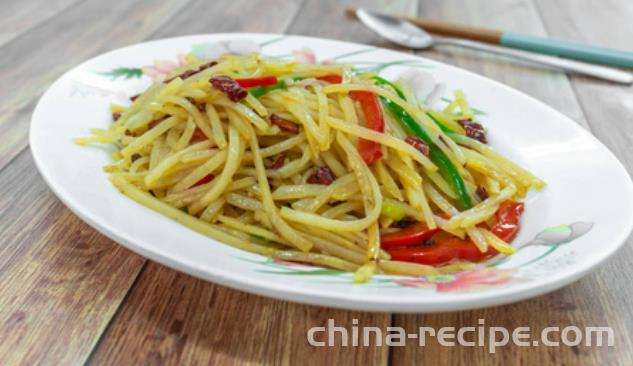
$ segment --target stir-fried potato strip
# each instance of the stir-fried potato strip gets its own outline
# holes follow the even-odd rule
[[[483,253],[490,249],[509,256],[515,250],[494,231],[495,218],[505,201],[523,198],[530,189],[541,189],[545,183],[478,140],[471,132],[478,128],[464,95],[458,92],[455,101],[439,111],[420,103],[406,82],[384,83],[370,74],[354,74],[350,66],[289,63],[256,55],[248,56],[223,55],[215,63],[189,57],[190,63],[177,69],[162,82],[156,82],[128,106],[112,106],[116,119],[108,129],[92,129],[92,136],[75,140],[80,144],[115,144],[113,162],[105,167],[113,184],[126,196],[204,235],[237,248],[275,258],[354,272],[353,281],[366,282],[376,273],[422,276],[469,269],[472,264],[457,260],[437,266],[392,259],[393,251],[380,245],[385,234],[398,233],[406,222],[421,224],[429,230],[441,231],[457,240],[470,241]]]

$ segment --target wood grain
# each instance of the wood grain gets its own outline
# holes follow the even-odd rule
[[[406,0],[374,0],[370,1],[352,0],[338,1],[330,0],[322,1],[307,1],[303,6],[300,13],[287,31],[288,34],[315,36],[340,40],[371,44],[388,48],[398,48],[396,46],[376,37],[374,33],[366,28],[359,21],[351,21],[345,14],[346,7],[358,5],[388,13],[399,14],[413,14],[417,13],[418,2]]]
[[[0,19],[4,20],[0,24],[0,46],[8,42],[42,22],[58,14],[65,9],[75,4],[79,0],[53,0],[47,1],[46,6],[42,6],[41,1],[35,0],[22,0],[18,1],[3,2],[0,11]]]
[[[209,32],[283,32],[331,38],[391,47],[361,25],[343,17],[345,6],[364,6],[383,11],[541,35],[550,35],[632,50],[633,3],[624,0],[590,1],[509,0],[501,2],[445,0],[441,1],[388,0],[316,1],[181,0],[130,2],[105,2],[94,0],[50,0],[45,7],[35,0],[0,2],[0,75],[6,87],[0,88],[0,364],[7,364],[297,364],[448,364],[633,364],[633,314],[630,310],[633,276],[627,269],[633,258],[631,239],[618,256],[581,281],[551,294],[512,305],[475,311],[427,315],[370,314],[301,305],[254,296],[208,283],[145,260],[108,240],[79,220],[55,198],[38,175],[26,146],[28,122],[37,98],[54,79],[79,62],[107,50],[148,39]],[[633,171],[633,89],[561,74],[458,48],[444,47],[421,54],[481,73],[525,92],[558,109],[594,133]],[[530,326],[535,333],[548,326],[612,326],[615,333],[616,348],[562,347],[504,347],[491,356],[486,348],[442,347],[432,341],[423,348],[411,342],[405,347],[314,348],[307,344],[306,333],[311,326],[323,326],[330,317],[339,325],[350,325],[353,318],[360,324],[385,328],[396,324],[414,332],[419,326],[476,326],[479,318],[485,318],[487,326]]]
[[[422,348],[415,344],[408,344],[405,348],[395,347],[391,350],[391,360],[394,364],[431,363],[504,365],[509,364],[580,364],[585,365],[632,364],[631,341],[632,317],[629,298],[621,295],[633,293],[633,279],[629,271],[624,270],[633,259],[633,251],[630,241],[617,257],[577,283],[548,295],[511,305],[467,312],[426,315],[394,315],[394,325],[405,326],[410,332],[422,325],[437,328],[448,326],[477,326],[479,318],[485,319],[488,326],[503,326],[510,330],[521,326],[530,326],[536,340],[542,329],[551,326],[612,326],[615,336],[615,349],[606,347],[529,347],[507,346],[490,355],[487,347],[444,347],[433,341]],[[434,53],[431,57],[460,65],[496,79],[526,92],[563,112],[592,131],[622,159],[626,161],[629,172],[633,171],[631,148],[633,126],[630,122],[633,109],[631,102],[632,89],[575,77],[572,85],[565,76],[526,67],[466,51],[440,50]],[[611,34],[622,34],[622,24],[627,24],[629,34],[633,28],[629,25],[633,10],[626,12],[614,21],[613,15],[632,6],[615,6],[606,11],[607,5],[602,3],[589,9],[579,6],[577,1],[558,2],[540,1],[538,10],[531,1],[517,0],[505,2],[503,7],[483,1],[448,1],[424,3],[421,15],[478,25],[484,23],[497,28],[541,35],[549,34],[583,40],[583,34],[592,35],[589,41],[605,45]],[[632,48],[624,36],[619,44],[611,41],[611,47]],[[603,29],[603,24],[612,24],[612,29]],[[557,34],[551,34],[559,26],[563,29]],[[540,14],[544,15],[545,27],[541,20]],[[602,18],[596,19],[595,14],[603,14]],[[590,18],[594,25],[586,25]],[[600,32],[591,31],[600,28]]]
[[[48,189],[37,173],[30,153],[27,149],[0,174],[0,236],[2,244],[0,250],[0,365],[65,364],[80,364],[86,359],[136,277],[144,261],[142,257],[133,254],[95,231],[72,214]]]
[[[567,77],[561,73],[544,69],[518,61],[452,46],[438,46],[436,49],[419,53],[425,57],[429,57],[467,69],[494,79],[526,93],[557,109],[585,127],[587,123]],[[493,3],[483,0],[477,0],[464,2],[457,0],[422,2],[419,16],[480,26],[484,25],[506,31],[523,32],[538,35],[546,35],[545,29],[531,0],[509,0]]]
[[[553,37],[573,39],[603,46],[633,51],[633,44],[629,36],[633,31],[633,25],[630,20],[633,15],[633,2],[622,2],[610,0],[597,3],[587,2],[586,6],[578,7],[575,1],[563,1],[552,3],[545,1],[537,1],[538,8],[548,31]],[[632,101],[633,87],[616,85],[587,78],[574,76],[572,80],[572,85],[582,105],[583,112],[591,122],[591,130],[605,145],[609,147],[631,172],[633,168],[633,130],[632,117],[633,105]],[[557,18],[552,15],[561,14]]]
[[[325,325],[330,317],[338,324],[351,325],[353,319],[358,319],[359,326],[375,326],[386,328],[391,322],[391,315],[356,312],[314,307],[273,300],[240,292],[202,281],[150,262],[102,339],[90,361],[96,364],[137,364],[142,362],[176,364],[293,364],[297,362],[308,365],[329,364],[352,364],[383,365],[389,360],[387,347],[347,348],[314,348],[307,343],[306,334],[310,327]],[[303,5],[290,25],[272,20],[264,29],[264,23],[258,24],[262,31],[312,35],[324,34],[329,37],[350,40],[363,36],[368,37],[367,32],[358,24],[342,26],[344,5],[334,1],[312,2]],[[213,16],[213,10],[193,5],[174,19],[174,23],[179,23],[179,18],[190,19],[189,11],[199,14],[207,9],[209,18]],[[230,25],[224,25],[221,20],[213,25],[235,31],[244,31],[241,26],[250,24],[241,19],[232,19]],[[178,28],[178,32],[187,33],[215,31],[216,28],[200,28],[200,24],[191,24],[189,28]],[[410,2],[400,2],[395,10],[415,12]],[[307,24],[321,24],[322,28],[306,28],[306,19],[314,19]],[[241,9],[244,4],[236,4],[235,9]],[[376,6],[388,7],[379,1]],[[315,19],[329,19],[319,23]],[[268,18],[262,13],[261,19]]]
[[[0,146],[0,169],[4,166],[26,146],[29,122],[32,111],[41,93],[60,75],[77,64],[104,51],[140,41],[157,30],[169,19],[168,15],[178,11],[187,4],[188,0],[149,0],[141,2],[121,2],[115,6],[111,3],[99,0],[86,0],[66,8],[57,15],[46,20],[0,47],[0,77],[6,87],[0,88],[0,135],[2,139]]]
[[[353,348],[313,348],[308,344],[305,336],[308,328],[326,323],[328,318],[335,318],[337,324],[351,325],[352,318],[357,318],[360,324],[372,324],[383,328],[389,325],[390,317],[377,314],[351,312],[308,306],[273,300],[217,286],[150,262],[139,278],[137,285],[108,330],[91,361],[95,364],[216,364],[294,364],[299,361],[306,365],[333,364],[360,364],[365,365],[386,364],[388,354],[369,349],[358,350]]]
[[[111,242],[75,217],[49,191],[37,173],[28,151],[24,151],[30,114],[40,93],[56,77],[75,64],[101,51],[104,44],[113,47],[138,41],[165,22],[164,16],[187,4],[183,1],[148,1],[138,4],[122,4],[113,7],[102,2],[88,0],[52,13],[59,1],[51,4],[50,8],[34,14],[35,2],[28,1],[6,7],[15,13],[7,23],[25,31],[1,46],[0,70],[5,86],[0,91],[0,137],[0,179],[1,184],[0,278],[3,284],[0,289],[0,364],[80,364],[86,359],[138,274],[144,259]],[[122,23],[114,30],[111,24]]]
[[[537,5],[548,32],[554,37],[575,39],[608,47],[613,47],[633,51],[633,45],[627,35],[633,33],[633,2],[604,1],[599,4],[589,2],[582,10],[572,1],[563,1],[552,3],[538,0]],[[610,148],[628,170],[629,174],[633,175],[633,103],[633,87],[616,86],[580,77],[572,77],[572,84],[587,117],[594,135]],[[633,291],[633,274],[627,270],[633,260],[633,238],[629,237],[627,243],[613,259],[598,272],[597,276],[600,282],[601,293],[595,294],[606,304],[603,308],[623,336],[622,343],[623,347],[622,359],[624,363],[633,364],[633,312],[631,312],[630,295]],[[612,362],[621,359],[615,353],[605,354],[604,359]],[[551,15],[555,12],[561,15],[557,20]],[[599,29],[598,33],[590,29]]]

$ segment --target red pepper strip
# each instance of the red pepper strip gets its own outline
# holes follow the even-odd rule
[[[315,78],[318,80],[324,81],[329,83],[332,84],[340,84],[342,81],[342,76],[340,75],[333,74],[331,75],[327,75]]]
[[[378,132],[384,132],[384,118],[377,97],[372,93],[364,91],[353,91],[348,94],[352,99],[360,103],[365,119],[365,127]],[[368,140],[360,139],[358,143],[359,152],[366,164],[370,164],[384,156],[378,143]]]
[[[194,184],[191,188],[195,187],[208,183],[214,179],[214,175],[212,174],[208,174],[208,175],[204,177]]]
[[[510,200],[502,202],[496,213],[497,222],[491,229],[492,233],[494,234],[502,240],[508,243],[512,242],[516,236],[519,230],[519,218],[524,209],[524,203]]]
[[[423,245],[419,246],[395,248],[387,250],[393,260],[412,262],[430,265],[436,265],[448,262],[456,259],[474,262],[478,262],[487,258],[497,253],[495,249],[491,247],[484,253],[480,252],[478,248],[469,240],[465,239],[461,239],[445,232],[440,232],[433,236],[431,245]]]
[[[241,86],[245,88],[276,85],[278,82],[277,76],[268,75],[270,76],[265,76],[253,78],[247,78],[235,79],[236,82]]]
[[[440,230],[438,229],[429,229],[424,223],[418,222],[396,232],[386,234],[381,236],[381,247],[385,249],[401,246],[405,246],[417,244],[421,244],[426,240],[430,238]]]
[[[439,232],[431,237],[429,245],[419,245],[395,248],[385,247],[394,260],[399,260],[431,265],[435,265],[445,263],[457,259],[475,262],[481,261],[498,253],[494,248],[490,247],[487,251],[483,253],[468,239],[461,239],[445,232]],[[510,243],[517,235],[519,228],[519,218],[523,211],[524,207],[523,203],[508,200],[502,203],[496,214],[498,222],[492,227],[492,232],[503,241]],[[409,228],[397,232],[389,235],[398,235]],[[384,243],[384,236],[381,240],[381,245],[385,248]]]

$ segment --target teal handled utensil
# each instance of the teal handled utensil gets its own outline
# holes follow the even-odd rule
[[[471,40],[449,37],[434,38],[422,28],[406,20],[374,12],[364,9],[358,9],[354,13],[362,23],[379,35],[392,42],[411,49],[426,49],[441,45],[458,46],[499,55],[525,61],[552,69],[579,74],[623,84],[633,84],[633,74],[615,68],[574,60],[501,47]]]
[[[511,48],[556,56],[621,67],[633,68],[633,52],[594,46],[576,42],[535,36],[469,26],[458,24],[406,16],[399,16],[399,18],[406,20],[424,29],[429,32],[444,36],[466,39],[503,46]],[[356,9],[347,8],[348,15],[356,15]]]
[[[593,46],[577,42],[546,38],[509,32],[502,32],[500,39],[499,44],[508,47],[557,56],[614,66],[622,67],[633,68],[633,52],[601,47]]]

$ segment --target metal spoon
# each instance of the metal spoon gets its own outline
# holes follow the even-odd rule
[[[357,9],[356,14],[363,24],[382,37],[401,46],[413,49],[427,49],[439,45],[449,45],[458,46],[522,60],[557,70],[577,73],[618,83],[627,84],[633,83],[633,75],[627,72],[608,67],[550,56],[530,53],[493,46],[473,41],[454,38],[434,38],[422,29],[408,21],[364,9]]]

